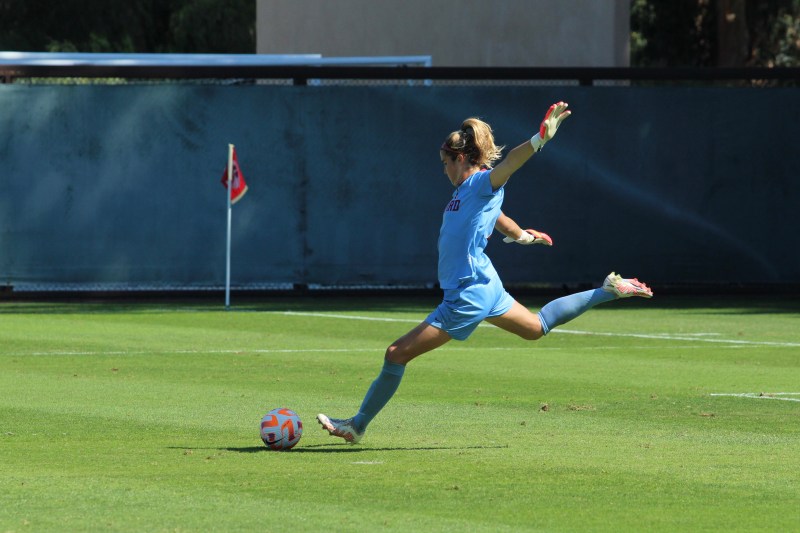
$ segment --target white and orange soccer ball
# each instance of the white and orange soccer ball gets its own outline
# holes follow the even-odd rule
[[[303,429],[302,422],[297,414],[292,410],[285,408],[276,408],[267,413],[262,419],[260,432],[262,440],[267,447],[273,450],[288,450],[295,446],[302,436]]]

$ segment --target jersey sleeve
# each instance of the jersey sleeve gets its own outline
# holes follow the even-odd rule
[[[474,179],[474,185],[479,196],[483,198],[490,198],[496,195],[502,188],[494,189],[491,182],[490,177],[492,169],[488,169],[476,173]]]

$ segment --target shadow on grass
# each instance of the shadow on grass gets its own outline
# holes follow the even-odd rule
[[[375,448],[354,446],[346,443],[339,444],[321,444],[296,447],[286,452],[295,453],[352,453],[371,452],[394,451],[425,451],[448,450],[491,449],[499,449],[508,448],[508,445],[485,445],[463,446],[420,446],[398,447],[385,447]],[[244,447],[204,448],[180,447],[170,447],[173,449],[179,449],[183,450],[192,449],[196,450],[198,449],[222,451],[226,451],[238,453],[256,453],[269,452],[274,453],[274,451],[264,446],[250,446]]]

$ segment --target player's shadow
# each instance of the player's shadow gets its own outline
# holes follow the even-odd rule
[[[381,447],[377,448],[357,447],[347,444],[317,444],[308,446],[296,447],[287,451],[291,453],[353,453],[370,452],[393,451],[424,451],[447,450],[488,449],[495,449],[508,448],[508,445],[490,445],[458,446],[454,447],[446,446],[420,446],[398,447]],[[215,448],[220,451],[228,451],[238,453],[251,453],[274,452],[265,446],[252,446],[250,447],[235,447]]]

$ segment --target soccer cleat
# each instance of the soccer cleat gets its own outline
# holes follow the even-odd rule
[[[645,284],[639,281],[635,278],[629,279],[623,278],[612,271],[605,279],[602,287],[605,291],[613,293],[621,298],[625,298],[633,296],[638,296],[646,298],[651,298],[653,294],[652,290]]]
[[[357,444],[362,438],[364,434],[357,431],[353,425],[352,418],[341,420],[343,419],[333,419],[321,413],[317,415],[317,420],[323,428],[328,431],[330,435],[342,438],[352,444]]]

